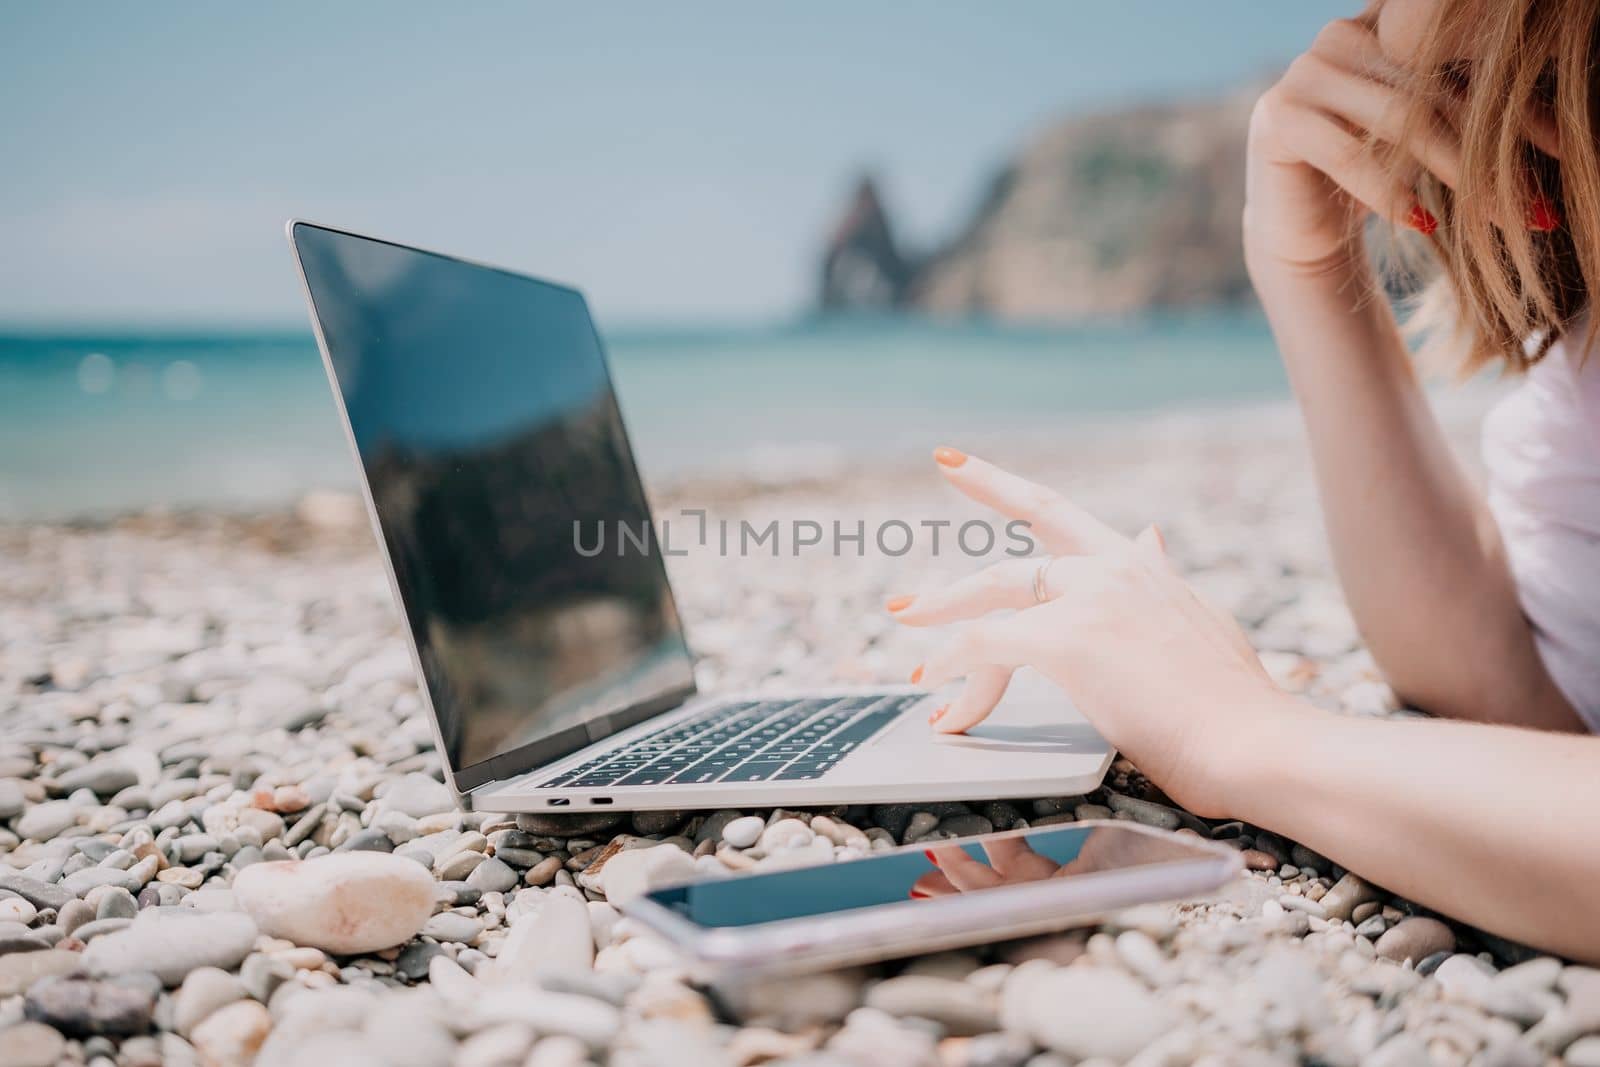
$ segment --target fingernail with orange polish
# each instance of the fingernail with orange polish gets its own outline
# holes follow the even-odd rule
[[[940,866],[939,861],[935,853],[931,850],[924,850],[924,854],[928,861],[936,867]]]
[[[903,610],[909,606],[916,598],[911,595],[895,596],[888,600],[885,605],[885,609],[892,614]]]
[[[908,897],[912,899],[922,899],[927,898],[930,894],[914,889],[908,892]]]
[[[967,461],[968,457],[965,453],[953,448],[945,446],[940,446],[934,450],[933,455],[937,463],[948,468],[959,468]]]
[[[1413,204],[1405,221],[1407,226],[1425,235],[1432,235],[1438,227],[1438,219],[1419,204]]]
[[[937,723],[945,714],[948,710],[948,705],[936,708],[929,716],[928,721],[930,725]]]
[[[1550,199],[1541,194],[1534,197],[1529,205],[1527,219],[1528,228],[1533,231],[1547,233],[1559,228],[1561,221],[1559,213]]]
[[[911,672],[909,680],[912,685],[919,684],[924,674],[924,665],[919,665]]]

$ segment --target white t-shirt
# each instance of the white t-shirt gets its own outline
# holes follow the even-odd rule
[[[1502,532],[1522,604],[1547,671],[1593,732],[1600,732],[1600,351],[1592,351],[1581,367],[1578,353],[1588,326],[1582,320],[1533,367],[1513,393],[1498,403],[1484,421],[1483,454],[1488,474],[1489,504]]]

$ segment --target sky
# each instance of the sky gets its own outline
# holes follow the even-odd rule
[[[1016,0],[998,5],[936,0],[890,2],[472,3],[277,0],[269,4],[0,3],[0,326],[302,326],[306,314],[282,232],[287,217],[305,217],[536,273],[584,288],[603,324],[754,322],[797,315],[813,300],[820,246],[860,172],[878,174],[893,221],[913,248],[938,242],[965,220],[994,170],[1050,118],[1134,100],[1210,94],[1282,67],[1328,19],[1352,13],[1359,3],[1306,0],[1269,4],[1239,0]]]

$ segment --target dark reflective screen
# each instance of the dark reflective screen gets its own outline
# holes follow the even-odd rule
[[[653,893],[654,900],[705,927],[734,927],[823,915],[909,900],[932,902],[959,894],[997,890],[1033,882],[1205,857],[1207,853],[1187,845],[1177,835],[1153,835],[1111,826],[1031,830],[1023,834],[983,838],[969,843],[944,843],[852,861],[723,880],[711,880]]]
[[[515,751],[517,764],[540,763],[582,746],[601,721],[613,729],[674,703],[692,688],[691,664],[657,552],[578,552],[574,522],[592,551],[598,528],[648,529],[648,511],[621,423],[600,345],[582,295],[570,289],[424,252],[301,224],[294,237],[450,757],[463,789],[494,774],[461,775],[460,770]]]

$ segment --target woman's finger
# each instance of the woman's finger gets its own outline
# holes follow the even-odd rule
[[[1417,204],[1414,191],[1397,180],[1370,149],[1369,145],[1321,110],[1289,100],[1288,107],[1294,114],[1281,123],[1279,134],[1282,143],[1300,159],[1320,171],[1368,209],[1391,223],[1430,232],[1437,222]]]
[[[963,733],[987,718],[1003,697],[1014,673],[1011,669],[1000,667],[981,667],[969,674],[958,696],[947,706],[936,710],[928,721],[935,732],[952,734]]]
[[[943,447],[935,450],[935,458],[947,480],[967,496],[1009,517],[1026,522],[1032,534],[1053,554],[1071,554],[1095,552],[1126,543],[1126,539],[1099,520],[1054,491],[954,449]]]
[[[1167,554],[1165,539],[1156,525],[1150,524],[1133,540],[1137,550],[1141,552],[1149,562],[1167,570],[1174,570],[1170,558]]]
[[[985,839],[983,845],[991,866],[1009,882],[1018,882],[1044,879],[1053,875],[1059,867],[1055,862],[1033,850],[1024,836]]]
[[[963,847],[956,845],[944,845],[928,849],[928,858],[938,866],[941,872],[958,890],[967,891],[994,887],[1003,884],[1004,880],[1000,873],[969,855]]]
[[[909,896],[913,898],[923,898],[953,895],[959,891],[942,872],[935,870],[922,875],[914,882],[909,892]]]
[[[1314,51],[1297,57],[1284,79],[1284,87],[1294,100],[1338,118],[1350,126],[1389,144],[1404,144],[1408,154],[1447,187],[1455,188],[1461,179],[1461,146],[1459,137],[1444,117],[1433,111],[1426,123],[1411,125],[1409,97],[1403,90],[1350,70]]]
[[[1024,665],[1023,643],[1032,644],[1029,628],[1032,612],[1028,611],[1005,617],[987,617],[968,624],[942,649],[928,659],[912,673],[912,682],[933,690],[985,668],[1002,668],[1009,671]],[[1027,620],[1019,625],[1018,620]]]
[[[890,612],[897,621],[910,626],[940,625],[978,617],[998,610],[1021,610],[1040,602],[1038,594],[1042,592],[1045,600],[1052,599],[1061,592],[1050,585],[1054,557],[1030,557],[996,563],[939,588],[920,593],[909,599],[896,598],[889,603]]]

